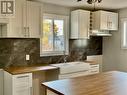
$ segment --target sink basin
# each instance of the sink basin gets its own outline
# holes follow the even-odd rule
[[[77,72],[86,71],[90,69],[90,65],[88,63],[82,62],[68,62],[66,63],[52,64],[52,66],[55,66],[60,68],[60,74],[64,74]]]

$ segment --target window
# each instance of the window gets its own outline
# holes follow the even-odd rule
[[[43,23],[42,27],[43,25],[41,40],[40,44],[41,48],[41,52],[40,50],[41,56],[46,56],[59,55],[68,54],[68,42],[69,38],[68,37],[69,34],[68,29],[69,31],[68,26],[69,17],[68,16],[64,16],[49,14],[44,14],[43,17]]]
[[[121,32],[122,36],[121,34],[122,42],[122,47],[123,49],[127,49],[127,18],[122,18],[121,21],[121,30],[122,34]]]

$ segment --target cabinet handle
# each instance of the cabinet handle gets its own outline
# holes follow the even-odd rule
[[[30,77],[26,75],[27,76],[19,76],[16,78],[21,78]]]
[[[112,22],[110,22],[110,27],[112,30]]]
[[[112,29],[112,22],[108,22],[108,28],[111,29]]]
[[[24,32],[23,33],[26,38],[26,27],[24,27]]]
[[[109,28],[109,22],[107,22],[107,28]]]
[[[100,67],[98,66],[90,66],[93,67]]]
[[[111,27],[111,22],[109,22],[109,30]]]
[[[28,26],[28,35],[30,38],[30,33],[29,28]]]
[[[29,27],[25,27],[25,37],[29,37]]]

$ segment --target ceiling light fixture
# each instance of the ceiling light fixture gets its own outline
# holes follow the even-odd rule
[[[87,3],[90,4],[97,3],[101,3],[102,0],[87,0]],[[81,0],[77,0],[77,2],[83,1]]]

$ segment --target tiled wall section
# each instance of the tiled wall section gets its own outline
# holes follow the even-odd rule
[[[45,57],[40,57],[40,43],[39,39],[24,39],[14,38],[10,38],[4,39],[6,38],[1,38],[0,41],[0,67],[18,66],[28,66],[40,64],[49,64],[63,62],[63,56]],[[87,55],[97,55],[102,54],[102,37],[91,37],[91,39],[87,40],[71,40],[69,41],[70,53],[67,58],[68,61],[74,61],[85,60]],[[30,61],[26,61],[25,59],[25,55],[28,54],[30,55]]]

